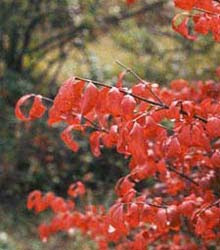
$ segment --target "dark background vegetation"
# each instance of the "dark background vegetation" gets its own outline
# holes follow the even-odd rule
[[[57,236],[46,245],[42,245],[39,241],[36,234],[36,218],[25,209],[25,201],[28,193],[34,189],[40,189],[45,192],[50,190],[64,196],[69,184],[77,180],[83,180],[90,190],[85,202],[101,202],[108,206],[114,194],[113,188],[117,179],[126,173],[126,160],[112,150],[103,150],[103,155],[99,158],[94,158],[90,152],[87,138],[78,137],[81,143],[81,149],[76,155],[65,147],[59,137],[61,126],[51,129],[46,124],[46,118],[33,123],[25,124],[18,121],[14,116],[14,106],[19,97],[27,93],[37,93],[53,98],[64,80],[74,75],[112,83],[116,81],[118,73],[122,70],[114,61],[119,60],[132,68],[145,79],[163,85],[169,84],[172,79],[181,78],[193,80],[199,79],[206,80],[215,78],[215,68],[218,64],[218,53],[220,49],[210,36],[200,38],[198,42],[194,43],[187,41],[172,31],[170,23],[174,12],[172,1],[166,0],[140,0],[133,6],[127,6],[123,0],[112,1],[98,0],[1,0],[0,7],[0,201],[0,249],[22,249],[93,249],[91,242],[82,240],[81,236],[77,235],[72,240],[66,241],[66,235]],[[136,82],[131,76],[127,76],[125,82],[128,86]]]

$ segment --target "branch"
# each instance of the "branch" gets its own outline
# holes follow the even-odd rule
[[[168,1],[166,0],[161,0],[161,1],[154,3],[150,5],[149,3],[141,7],[136,10],[129,12],[123,12],[121,13],[117,16],[110,16],[103,19],[104,24],[117,24],[121,21],[129,18],[143,14],[147,12],[152,11],[156,9],[160,8]]]
[[[102,128],[97,124],[95,123],[85,116],[82,116],[83,120],[84,119],[91,124],[94,129],[102,132],[109,133],[109,131],[104,128]],[[53,99],[42,96],[41,97],[42,99],[49,102],[49,103],[53,103],[54,101]],[[35,96],[35,94],[32,95]],[[75,115],[75,113],[72,114]]]
[[[122,13],[118,16],[109,16],[102,19],[101,22],[104,26],[105,24],[107,25],[112,24],[110,23],[116,24],[120,21],[145,13],[145,12],[154,10],[156,8],[160,8],[168,0],[163,0],[152,4],[151,5],[147,4],[143,6],[139,9],[132,12],[127,12],[127,11]],[[82,25],[71,30],[68,30],[57,35],[51,37],[46,40],[36,47],[27,52],[29,53],[33,53],[43,49],[49,46],[55,42],[57,40],[63,39],[68,36],[75,37],[76,34],[84,29],[88,29],[88,24],[82,24]]]
[[[141,101],[143,101],[153,105],[161,107],[165,109],[166,109],[170,108],[166,105],[159,102],[153,101],[140,96],[138,96],[127,91],[123,89],[119,89],[120,92],[125,94],[128,95],[129,95]],[[91,82],[96,85],[99,86],[100,86],[104,87],[109,88],[111,89],[113,86],[102,83],[98,81],[88,79],[76,76],[75,79],[77,80],[81,80],[87,82]]]
[[[164,105],[162,101],[153,91],[147,84],[146,81],[143,80],[135,71],[128,67],[124,64],[118,60],[115,62],[118,64],[125,69],[126,69],[126,71],[131,73],[135,78],[145,85],[155,99],[159,102]]]
[[[103,128],[102,128],[98,125],[86,117],[84,116],[82,116],[83,118],[84,119],[92,125],[92,126],[95,130],[107,133],[109,133],[109,131]]]
[[[175,169],[174,167],[170,166],[166,166],[168,170],[169,170],[175,173],[181,177],[189,181],[195,185],[197,186],[201,186],[200,185],[188,176],[183,173],[180,172]]]
[[[135,202],[123,202],[120,204],[125,205],[130,205],[136,203],[134,204],[147,205],[158,208],[167,209],[168,207],[169,206],[162,205],[158,205],[148,202],[137,202],[133,201]]]

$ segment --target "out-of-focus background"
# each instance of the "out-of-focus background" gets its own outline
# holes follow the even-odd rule
[[[59,137],[61,127],[49,128],[46,123],[46,117],[36,122],[25,124],[18,121],[14,115],[14,106],[19,97],[27,93],[33,92],[53,98],[64,80],[74,75],[110,83],[116,82],[117,76],[122,70],[114,61],[119,60],[133,69],[144,79],[164,85],[168,84],[172,79],[181,78],[195,80],[202,80],[215,79],[215,69],[219,62],[220,47],[210,36],[202,37],[195,43],[185,40],[173,31],[171,27],[171,20],[174,14],[173,1],[165,0],[139,0],[135,5],[129,6],[122,0],[61,0],[0,0],[0,7],[0,222],[0,250],[81,249],[96,249],[91,241],[77,234],[71,237],[67,235],[61,234],[54,237],[46,244],[41,243],[37,235],[37,226],[43,217],[35,215],[27,210],[25,206],[27,196],[29,192],[35,189],[40,189],[45,192],[52,191],[65,197],[68,185],[77,180],[83,180],[89,191],[83,203],[101,203],[108,207],[114,196],[114,187],[116,180],[125,174],[127,170],[127,161],[113,150],[104,150],[101,158],[94,158],[90,152],[87,138],[78,136],[82,147],[76,155],[67,149]],[[136,81],[129,74],[125,79],[125,84],[130,85]]]

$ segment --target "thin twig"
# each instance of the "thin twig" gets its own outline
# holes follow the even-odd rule
[[[42,99],[49,102],[53,103],[55,101],[52,99],[47,97],[41,96]]]
[[[146,81],[141,78],[135,71],[128,67],[124,64],[118,60],[116,60],[116,63],[122,67],[128,72],[129,72],[138,80],[145,85],[152,95],[159,103],[163,104],[162,100],[158,97],[146,82]]]
[[[199,8],[194,8],[192,9],[198,11],[212,15],[215,15],[216,16],[220,14],[214,12],[203,9]]]
[[[148,103],[152,105],[157,106],[163,109],[170,109],[168,108],[170,107],[165,104],[160,102],[156,102],[140,96],[134,94],[127,91],[123,89],[119,88],[119,91],[124,94],[129,95],[141,101]],[[111,89],[112,87],[113,86],[102,83],[98,81],[92,80],[89,79],[76,76],[75,77],[76,80],[81,80],[87,82],[91,82],[96,85],[101,87],[105,87]],[[195,118],[205,123],[207,123],[207,120],[204,118],[200,116],[195,114],[194,117]],[[53,99],[42,96],[42,99],[51,102],[53,102]],[[181,111],[182,114],[187,115],[187,113],[183,111]]]
[[[205,123],[207,123],[207,119],[204,118],[200,116],[195,114],[194,117],[195,118],[199,119],[200,120]]]
[[[135,202],[125,202],[121,203],[124,205],[137,204],[144,205],[148,205],[153,207],[166,209],[169,207],[162,205],[157,205],[152,203],[146,202],[137,202],[133,201]]]
[[[102,128],[98,125],[86,117],[84,115],[83,118],[93,126],[93,128],[97,130],[102,132],[109,133],[109,131],[104,128]]]
[[[174,168],[171,166],[167,166],[167,169],[175,173],[185,179],[189,181],[195,185],[198,186],[200,185],[188,176],[183,173],[182,173],[178,171]]]
[[[196,215],[198,217],[199,216],[207,210],[213,207],[214,206],[218,205],[219,203],[220,205],[220,199],[217,200],[213,202],[209,205],[201,209]]]
[[[141,101],[143,101],[153,105],[156,106],[162,107],[162,108],[166,109],[170,108],[168,106],[159,102],[153,101],[137,95],[131,93],[123,89],[119,88],[119,91],[124,94],[129,95]],[[87,82],[91,82],[96,85],[99,86],[105,87],[111,89],[113,86],[102,83],[98,81],[88,79],[76,76],[75,79],[77,80],[81,80]]]

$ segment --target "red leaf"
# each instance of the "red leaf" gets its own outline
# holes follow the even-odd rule
[[[200,124],[197,124],[192,127],[192,145],[195,146],[201,147],[208,151],[210,151],[210,142],[203,128]]]
[[[28,197],[27,203],[27,207],[30,211],[30,209],[35,209],[36,212],[40,212],[41,208],[40,210],[40,206],[42,205],[42,195],[40,191],[36,190],[32,192],[31,192]]]
[[[180,228],[181,222],[179,213],[178,208],[178,207],[174,205],[170,205],[172,206],[169,206],[167,210],[167,214],[169,222],[169,227],[173,230],[178,231]]]
[[[106,113],[108,110],[107,103],[107,99],[109,91],[110,91],[109,88],[103,87],[105,88],[101,88],[99,92],[98,98],[97,99],[96,108],[96,112],[99,113]]]
[[[196,223],[195,230],[195,232],[199,235],[200,235],[206,232],[207,228],[206,222],[200,217],[199,217]]]
[[[34,96],[33,94],[29,94],[27,95],[26,95],[22,97],[17,101],[15,109],[15,114],[17,118],[23,121],[30,121],[30,118],[25,116],[24,115],[22,112],[20,108],[21,108],[21,107],[29,98]]]
[[[133,113],[136,106],[136,102],[134,98],[133,97],[129,95],[125,95],[122,100],[121,105],[121,111],[123,118],[124,116],[126,120],[132,119],[133,117]]]
[[[201,1],[196,1],[195,6],[197,8],[202,9],[205,11],[203,12],[208,11],[209,11],[211,12],[215,10],[213,3],[213,0],[201,0],[203,1],[199,0]]]
[[[216,150],[213,155],[212,154],[211,161],[212,163],[215,168],[220,168],[220,154],[219,150]]]
[[[197,32],[205,35],[208,34],[208,33],[210,29],[210,24],[209,19],[208,19],[204,16],[199,15],[199,16],[200,17],[196,18],[193,19],[195,24],[194,27],[195,31]]]
[[[41,195],[42,196],[40,191],[36,190],[32,192],[31,192],[28,197],[27,206],[28,209],[32,209],[34,207],[35,203],[41,199]]]
[[[77,152],[79,148],[79,146],[77,142],[75,141],[74,140],[71,134],[72,129],[73,131],[74,126],[72,125],[70,126],[68,126],[61,134],[61,138],[65,143],[72,151]]]
[[[220,119],[216,117],[211,117],[207,119],[209,120],[208,121],[206,125],[206,130],[207,128],[208,133],[211,138],[220,137]]]
[[[139,123],[135,122],[130,132],[129,137],[130,135],[129,148],[130,152],[137,162],[137,163],[141,165],[145,163],[146,157],[146,147],[143,135],[144,135],[144,132],[143,127],[140,126]]]
[[[90,142],[91,150],[94,156],[99,157],[101,155],[100,146],[100,141],[101,133],[98,131],[94,131],[96,132],[91,133],[89,138]]]
[[[165,209],[161,208],[159,208],[155,217],[155,222],[158,228],[158,229],[162,231],[163,230],[167,227],[167,214]]]
[[[124,196],[132,189],[133,189],[134,185],[134,183],[130,181],[127,177],[124,177],[120,179],[119,180],[116,185],[115,189],[116,193],[119,197],[123,197]]]
[[[128,207],[127,221],[130,226],[130,227],[134,228],[137,227],[140,221],[139,209],[137,204],[133,203]]]
[[[172,158],[178,157],[181,153],[181,148],[179,140],[175,137],[169,137],[166,144],[166,153],[167,157]]]
[[[42,117],[46,110],[46,108],[43,104],[42,101],[42,97],[40,95],[36,95],[38,96],[35,96],[33,104],[29,113],[30,118],[31,120],[36,119]]]
[[[17,118],[25,122],[31,121],[41,117],[45,112],[46,111],[46,107],[43,104],[41,100],[43,98],[39,95],[35,96],[34,94],[29,94],[22,97],[17,101],[15,109],[15,114]],[[29,115],[27,116],[24,115],[21,110],[21,106],[25,104],[25,103],[29,98],[33,97],[34,95],[34,101],[31,108],[29,112]]]
[[[95,85],[91,82],[87,85],[87,86],[85,90],[84,95],[82,100],[81,113],[84,115],[88,114],[95,106],[98,98],[99,91]]]
[[[46,208],[50,206],[55,198],[55,197],[54,193],[50,192],[46,193],[47,194],[43,197],[43,201],[46,207]]]
[[[49,111],[49,115],[48,124],[51,125],[57,122],[59,122],[66,119],[65,118],[69,115],[70,112],[72,115],[72,111],[78,112],[80,111],[81,99],[82,92],[84,87],[85,83],[84,81],[75,81],[75,78],[73,77],[64,82],[64,83],[60,88],[56,97],[55,97],[53,105]]]
[[[114,87],[108,92],[107,102],[109,113],[110,111],[113,116],[119,116],[121,112],[120,111],[120,107],[121,109],[120,105],[123,97],[123,95],[119,90],[118,88]]]
[[[182,104],[182,110],[187,113],[188,117],[188,118],[190,117],[191,119],[194,115],[195,111],[195,104],[191,101],[183,101]]]
[[[64,199],[60,197],[56,197],[55,200],[54,198],[51,204],[51,209],[52,209],[54,213],[66,212],[67,210],[67,205]]]
[[[49,237],[51,232],[50,233],[50,228],[49,226],[45,224],[41,224],[38,229],[39,235],[42,241],[45,242],[46,242]]]
[[[178,207],[180,213],[188,217],[191,217],[195,208],[195,202],[190,200],[185,200],[187,201],[183,201]]]
[[[79,182],[70,185],[68,191],[67,190],[68,195],[75,198],[79,195],[81,196],[85,194],[86,190],[84,184],[82,182],[78,181]]]
[[[189,147],[192,143],[191,127],[190,125],[187,125],[182,127],[180,132],[178,134],[178,139],[181,145],[183,145],[187,147]]]
[[[180,16],[181,18],[181,14],[177,14],[173,19],[172,22],[172,26],[174,30],[186,38],[190,40],[196,40],[197,38],[198,37],[189,34],[189,31],[187,25],[189,21],[189,17],[184,17],[182,21],[181,20],[180,24],[175,25],[178,20]]]
[[[122,205],[122,203],[117,203],[111,207],[109,211],[111,220],[111,224],[112,226],[120,231],[120,233],[122,233],[126,232],[126,228],[124,222],[123,203]]]
[[[126,74],[127,71],[125,71],[121,72],[118,76],[118,79],[116,85],[117,88],[122,88],[123,86],[123,79]]]
[[[170,85],[172,87],[170,88],[176,91],[180,91],[184,88],[187,88],[189,85],[188,81],[187,81],[183,79],[178,79],[171,81]]]
[[[174,3],[176,7],[186,10],[191,10],[194,6],[197,0],[174,0]]]

